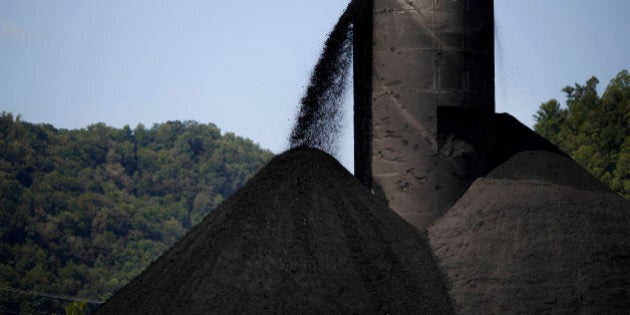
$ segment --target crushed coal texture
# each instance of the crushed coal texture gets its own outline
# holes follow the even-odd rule
[[[486,177],[491,178],[503,179],[524,180],[544,181],[583,190],[607,193],[613,193],[608,187],[583,168],[576,162],[564,154],[560,154],[547,151],[525,151],[517,153],[505,162],[490,172]]]
[[[343,97],[347,88],[352,62],[353,19],[358,15],[358,4],[365,1],[355,0],[350,3],[339,19],[326,41],[319,59],[311,75],[309,84],[305,94],[302,99],[297,119],[289,140],[291,148],[305,145],[310,147],[317,148],[334,155],[338,150],[341,126]]]
[[[429,228],[431,244],[441,267],[447,275],[457,313],[465,314],[513,313],[596,314],[619,314],[627,312],[630,308],[630,202],[612,192],[565,155],[541,150],[518,153],[483,178],[478,178],[452,208]]]
[[[614,193],[555,146],[507,114],[495,114],[494,148],[488,157],[489,164],[493,166],[486,176],[476,180],[456,203],[428,229],[431,244],[440,266],[447,276],[451,294],[457,313],[468,314],[507,313],[614,314],[628,312],[630,304],[630,203]]]
[[[447,287],[429,246],[426,235],[416,230],[375,197],[331,156],[317,149],[297,148],[276,157],[244,186],[137,277],[100,307],[96,314],[195,314],[272,312],[277,313],[413,313],[436,314],[453,313]]]

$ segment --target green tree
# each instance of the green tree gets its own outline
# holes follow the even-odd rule
[[[87,303],[85,302],[78,302],[74,301],[69,303],[65,306],[65,311],[66,315],[83,315],[85,312],[87,308]]]
[[[602,96],[598,96],[597,89],[598,79],[593,77],[588,80],[585,85],[576,84],[563,89],[567,96],[566,107],[562,107],[558,101],[554,100],[542,103],[534,117],[536,121],[533,129],[563,150],[590,172],[617,192],[627,198],[630,198],[630,74],[627,70],[623,70],[614,78],[610,82]]]
[[[50,125],[28,123],[10,113],[1,113],[0,118],[0,225],[0,284],[10,287],[105,300],[145,268],[165,250],[253,175],[273,155],[252,142],[229,133],[223,135],[215,125],[175,121],[154,125],[149,130],[140,124],[134,129],[127,126],[117,129],[98,123],[79,130],[59,130]],[[8,310],[26,313],[63,313],[66,309],[61,301],[48,298],[1,294],[0,304]]]
[[[551,140],[552,142],[559,143],[561,139],[558,139],[558,135],[560,134],[561,126],[565,123],[567,115],[567,110],[562,108],[560,103],[555,99],[551,99],[550,101],[541,104],[539,109],[534,116],[536,123],[534,127],[537,132],[544,137]]]

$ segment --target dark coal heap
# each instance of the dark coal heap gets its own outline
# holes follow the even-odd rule
[[[444,278],[437,265],[425,234],[418,231],[377,199],[330,155],[316,149],[298,148],[276,157],[244,186],[136,278],[100,307],[96,314],[203,314],[226,313],[369,313],[436,314],[453,313]]]
[[[322,53],[311,75],[309,84],[305,94],[301,101],[301,105],[297,120],[290,136],[290,147],[293,148],[304,145],[322,150],[331,154],[337,153],[338,145],[337,141],[341,127],[341,107],[345,90],[346,90],[352,62],[352,26],[358,10],[357,5],[358,1],[352,1],[341,16],[325,43]]]
[[[456,311],[463,314],[513,313],[520,314],[620,314],[630,311],[630,203],[607,188],[568,157],[549,151],[525,151],[516,154],[485,177],[478,178],[454,206],[429,228],[431,244],[440,266],[447,274]]]

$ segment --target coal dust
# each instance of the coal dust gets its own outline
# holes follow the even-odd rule
[[[361,1],[355,0],[350,3],[339,19],[326,41],[318,61],[310,76],[310,81],[304,95],[301,100],[299,113],[289,139],[290,147],[306,146],[319,149],[333,155],[337,153],[341,137],[342,121],[342,108],[345,92],[349,85],[352,62],[352,51],[353,21],[357,13],[357,3]]]

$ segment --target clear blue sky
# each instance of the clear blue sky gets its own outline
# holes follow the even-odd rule
[[[94,1],[72,0],[0,0],[0,110],[22,115],[25,121],[50,123],[59,128],[82,128],[99,121],[117,127],[142,123],[148,126],[169,120],[195,120],[202,123],[213,122],[221,128],[252,139],[263,147],[279,152],[286,148],[287,138],[298,103],[326,36],[345,7],[347,0],[267,0],[263,1],[195,0],[124,0]],[[630,43],[627,32],[630,28],[630,0],[585,1],[575,0],[496,0],[497,46],[497,111],[510,113],[526,124],[532,125],[532,116],[540,103],[551,98],[563,99],[562,88],[575,82],[583,83],[593,74],[600,79],[602,89],[619,70],[630,68]],[[351,164],[351,148],[347,145],[340,158],[347,165]]]

